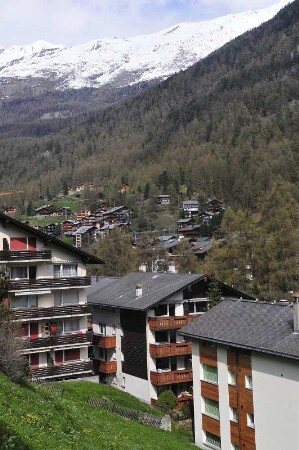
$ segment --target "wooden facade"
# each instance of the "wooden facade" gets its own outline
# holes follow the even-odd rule
[[[229,385],[229,405],[237,410],[238,418],[237,422],[231,422],[231,442],[245,450],[255,450],[255,432],[254,427],[248,426],[247,419],[249,414],[254,416],[253,393],[251,388],[246,387],[246,376],[252,377],[251,360],[251,354],[240,350],[228,350],[227,357],[228,370],[233,371],[236,375],[236,381],[235,385]]]

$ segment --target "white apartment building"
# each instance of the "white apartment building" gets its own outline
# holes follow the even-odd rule
[[[240,300],[224,300],[205,314],[200,320],[196,320],[181,331],[186,339],[192,339],[193,388],[195,442],[201,449],[244,450],[299,450],[299,304],[290,304],[286,302],[271,303]]]
[[[14,315],[14,320],[20,323],[23,343],[22,352],[27,358],[34,378],[47,379],[53,379],[71,377],[92,373],[92,368],[88,355],[88,348],[91,344],[92,334],[87,332],[91,312],[87,302],[87,287],[91,285],[90,277],[86,276],[86,263],[98,264],[104,262],[100,259],[67,244],[4,214],[0,212],[0,265],[5,269],[9,279],[6,303],[11,309]]]

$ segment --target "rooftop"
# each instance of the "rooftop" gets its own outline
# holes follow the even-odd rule
[[[186,336],[196,338],[203,340],[231,346],[275,355],[295,359],[299,359],[299,333],[294,333],[293,309],[293,305],[286,302],[281,302],[274,303],[245,300],[226,299],[187,326],[181,329],[181,333]]]
[[[159,302],[167,298],[176,292],[202,279],[205,275],[201,274],[181,274],[159,273],[153,273],[135,272],[118,279],[113,278],[111,282],[107,282],[107,278],[102,278],[88,290],[88,302],[94,304],[139,310],[145,310],[150,308]],[[136,297],[136,285],[142,285],[142,296]]]

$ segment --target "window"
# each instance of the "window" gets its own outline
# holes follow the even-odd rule
[[[221,449],[221,441],[220,437],[217,436],[209,432],[205,431],[204,434],[204,438],[205,444],[209,444],[218,449],[218,448]]]
[[[247,426],[253,428],[255,428],[254,418],[254,414],[247,414]]]
[[[206,381],[214,383],[218,383],[218,372],[217,367],[212,366],[205,364],[203,364],[202,367],[202,378],[205,382]]]
[[[155,342],[158,343],[167,343],[168,341],[168,331],[156,331],[155,334]]]
[[[245,378],[245,387],[248,389],[252,389],[252,376],[250,375],[246,375]]]
[[[54,274],[54,278],[60,278],[77,276],[77,265],[75,264],[58,264],[60,265],[55,265],[53,266]]]
[[[170,370],[170,363],[169,358],[157,358],[156,361],[156,369],[159,370]]]
[[[201,302],[190,302],[189,305],[189,312],[190,314],[195,313],[205,312],[206,310],[207,302],[205,301]]]
[[[231,447],[231,449],[234,450],[239,450],[239,446],[237,444],[233,444],[232,442]]]
[[[168,305],[158,305],[155,309],[154,312],[156,317],[157,316],[167,316],[168,314]]]
[[[14,296],[11,301],[11,308],[30,308],[37,307],[38,305],[38,299],[37,295],[23,295],[21,296]]]
[[[79,319],[68,319],[64,320],[64,333],[75,332],[77,332],[80,328],[79,323]]]
[[[64,361],[70,361],[79,360],[80,358],[80,350],[79,348],[77,349],[73,349],[65,350],[64,353]]]
[[[236,372],[232,370],[228,370],[228,384],[232,385],[236,385]]]
[[[36,250],[36,238],[31,237],[17,238],[12,238],[14,237],[10,238],[10,250],[14,251],[29,250]]]
[[[204,408],[203,412],[208,415],[213,417],[214,418],[218,419],[220,418],[219,407],[219,402],[207,398],[203,398],[203,404]]]
[[[78,291],[68,290],[70,291],[64,290],[66,291],[59,291],[54,293],[54,304],[55,306],[59,306],[73,304],[78,304],[79,302],[79,293]]]
[[[229,410],[230,420],[234,422],[238,422],[238,412],[236,408],[232,407],[230,407]]]
[[[98,347],[99,355],[99,359],[103,361],[106,361],[107,359],[107,353],[106,349],[102,348],[103,347]]]
[[[10,279],[14,280],[23,279],[27,279],[28,277],[28,273],[27,266],[24,266],[20,267],[11,267],[10,272]]]
[[[99,321],[99,334],[105,336],[106,336],[106,324],[104,323],[100,323]]]

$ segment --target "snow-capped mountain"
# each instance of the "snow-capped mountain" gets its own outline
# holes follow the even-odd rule
[[[109,84],[118,87],[132,85],[136,83],[158,79],[164,79],[177,72],[185,69],[236,37],[270,19],[283,7],[288,4],[291,0],[283,0],[278,3],[265,9],[248,11],[237,14],[230,15],[207,21],[182,23],[160,32],[129,38],[122,38],[102,39],[89,42],[83,45],[77,45],[68,48],[62,45],[54,45],[41,40],[30,45],[20,46],[13,46],[6,49],[0,48],[0,90],[9,84],[9,80],[13,81],[15,92],[17,79],[22,85],[26,81],[27,87],[41,86],[45,81],[50,82],[53,89],[64,90],[71,88],[98,87]]]

